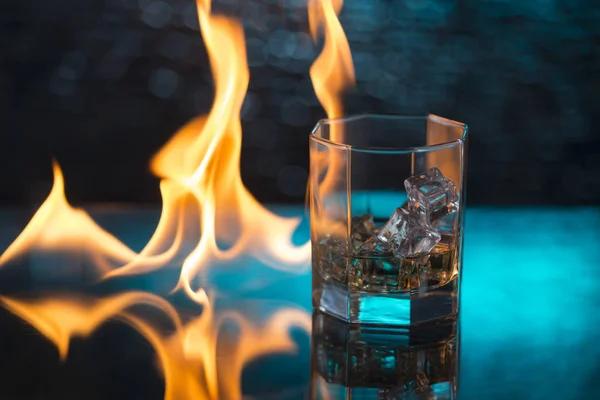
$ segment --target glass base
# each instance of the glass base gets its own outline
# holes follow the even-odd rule
[[[458,281],[457,276],[445,285],[423,291],[418,291],[407,293],[384,293],[357,291],[333,280],[326,280],[313,268],[313,282],[312,299],[313,307],[339,319],[351,323],[373,325],[409,326],[439,319],[458,316]]]

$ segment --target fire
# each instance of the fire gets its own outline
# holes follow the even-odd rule
[[[248,87],[249,75],[246,59],[244,34],[240,23],[226,17],[212,15],[209,1],[198,1],[198,13],[202,35],[205,41],[215,79],[215,99],[210,114],[193,119],[175,135],[152,160],[151,166],[154,173],[163,179],[162,184],[173,184],[183,188],[192,196],[199,214],[198,223],[202,234],[197,245],[184,261],[178,286],[194,297],[191,281],[203,267],[217,260],[230,260],[245,251],[269,266],[290,271],[303,272],[308,266],[309,244],[297,247],[292,244],[291,237],[300,220],[280,218],[266,209],[248,192],[241,179],[239,163],[241,151],[241,132],[240,110]],[[138,266],[129,265],[111,272],[108,276],[143,272],[149,269],[143,257]],[[176,204],[170,204],[164,199],[166,209],[178,208]],[[219,246],[220,242],[231,246],[223,251]],[[158,228],[155,236],[162,236]]]
[[[350,47],[338,17],[343,5],[343,0],[309,0],[308,5],[310,30],[314,40],[317,41],[322,30],[324,38],[324,46],[322,51],[311,67],[310,74],[314,89],[318,99],[325,110],[328,118],[332,119],[341,117],[343,113],[342,93],[351,85],[355,84],[355,76]],[[339,176],[345,176],[343,170],[346,160],[346,155],[341,151],[321,152],[311,151],[312,162],[323,164],[318,166],[312,165],[320,171],[327,171],[325,176],[318,186],[322,198],[340,188]],[[346,237],[347,226],[329,218],[324,217],[330,213],[319,212],[320,218],[311,218],[311,222],[313,231],[323,230],[339,237]],[[344,139],[343,125],[333,124],[330,127],[330,140],[343,143]],[[319,220],[320,226],[314,223]]]
[[[56,161],[53,165],[54,177],[54,183],[50,194],[15,241],[8,247],[0,257],[0,267],[28,251],[73,251],[77,252],[86,251],[91,263],[102,272],[107,272],[111,267],[111,262],[126,262],[134,257],[135,253],[113,236],[101,229],[84,210],[72,208],[67,201],[64,192],[64,178]]]
[[[100,298],[67,295],[28,300],[0,296],[0,304],[29,323],[55,344],[62,359],[68,356],[70,338],[89,336],[109,318],[119,319],[136,329],[154,348],[165,380],[165,400],[206,399],[241,399],[241,373],[245,364],[265,354],[295,351],[295,345],[288,332],[291,325],[310,331],[311,317],[303,310],[288,308],[280,310],[261,324],[254,324],[237,311],[217,313],[204,288],[194,286],[194,278],[209,266],[236,258],[242,253],[249,254],[270,267],[296,273],[305,272],[309,265],[310,245],[295,246],[291,239],[300,219],[283,218],[270,212],[257,201],[243,184],[240,173],[241,129],[240,112],[249,81],[243,30],[240,23],[230,18],[212,14],[210,0],[197,0],[198,17],[211,64],[215,87],[214,103],[208,115],[196,118],[179,130],[151,161],[151,171],[161,178],[160,187],[162,206],[160,219],[151,238],[141,252],[136,252],[97,225],[84,210],[72,207],[66,199],[63,174],[56,162],[53,167],[54,184],[50,194],[21,233],[0,257],[0,267],[31,251],[83,253],[101,278],[110,279],[125,275],[140,274],[182,261],[177,289],[182,289],[203,308],[202,314],[184,324],[176,309],[166,300],[151,293],[131,292]],[[325,46],[310,71],[316,93],[329,117],[342,116],[341,92],[355,80],[350,50],[337,16],[342,8],[342,0],[309,0],[309,19],[313,38],[317,39],[320,29],[324,30]],[[145,318],[135,313],[132,307],[141,304],[150,305],[161,311],[173,323],[170,331],[158,328]],[[219,330],[227,323],[234,323],[242,332],[237,339],[222,337]],[[333,169],[337,161],[331,159]]]
[[[308,269],[309,243],[297,247],[291,243],[292,234],[300,222],[299,218],[282,218],[265,209],[251,194],[242,183],[239,166],[241,147],[241,128],[240,113],[249,80],[243,31],[240,23],[228,17],[212,15],[209,1],[198,1],[197,5],[201,31],[206,44],[215,81],[215,99],[209,115],[196,118],[181,129],[152,160],[151,167],[153,172],[162,179],[160,186],[163,203],[161,218],[153,235],[145,248],[138,254],[99,227],[83,210],[72,209],[65,198],[63,177],[58,165],[54,166],[55,182],[52,192],[21,234],[0,258],[1,265],[30,249],[40,248],[50,251],[68,250],[85,248],[105,278],[146,272],[160,268],[180,254],[185,232],[196,227],[201,233],[197,244],[184,261],[178,286],[193,296],[192,281],[199,271],[216,260],[230,260],[245,252],[271,267],[299,273]],[[218,244],[229,246],[228,250],[222,250]]]
[[[310,71],[311,78],[316,95],[327,114],[328,118],[340,118],[343,114],[343,105],[340,97],[345,90],[355,82],[355,77],[350,48],[343,29],[338,17],[343,5],[343,0],[309,0],[308,5],[310,30],[315,41],[319,38],[319,31],[323,28],[325,41],[322,52],[312,65]]]

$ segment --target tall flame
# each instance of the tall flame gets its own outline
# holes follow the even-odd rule
[[[227,17],[212,15],[209,1],[197,1],[198,13],[201,30],[208,52],[215,82],[215,100],[208,116],[198,117],[182,128],[163,148],[154,158],[151,165],[154,173],[163,179],[162,183],[175,183],[184,188],[194,198],[199,214],[199,223],[202,234],[197,245],[184,262],[178,286],[194,297],[191,281],[203,266],[208,265],[216,259],[232,259],[244,251],[273,267],[300,272],[308,267],[309,244],[297,247],[292,244],[291,236],[299,223],[299,219],[287,219],[276,216],[261,206],[242,183],[239,163],[241,151],[241,130],[240,111],[247,88],[249,79],[243,31],[239,23]],[[130,266],[111,272],[110,276],[147,270],[147,264],[142,263],[138,268]],[[232,245],[224,251],[217,245],[221,242]],[[227,221],[223,225],[216,221]]]

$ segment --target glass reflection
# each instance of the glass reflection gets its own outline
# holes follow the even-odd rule
[[[313,325],[311,349],[311,400],[373,399],[386,400],[412,399],[417,400],[455,400],[457,393],[458,351],[457,321],[453,319],[422,325],[409,329],[379,327],[375,328],[348,324],[317,311],[313,316]]]

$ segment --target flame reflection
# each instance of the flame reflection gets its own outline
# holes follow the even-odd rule
[[[65,295],[31,300],[0,296],[0,304],[33,326],[57,347],[60,357],[64,360],[68,354],[70,340],[74,337],[88,337],[109,319],[120,320],[137,330],[151,345],[155,351],[159,366],[165,381],[165,400],[241,399],[241,373],[244,365],[262,356],[274,353],[295,353],[296,345],[289,333],[290,327],[296,326],[309,333],[312,319],[307,312],[301,309],[285,308],[276,311],[263,323],[251,322],[237,311],[215,312],[207,296],[203,295],[204,309],[200,315],[183,324],[177,310],[168,302],[159,296],[142,292],[127,292],[103,298],[92,298],[87,296]],[[130,308],[143,304],[151,306],[161,311],[171,322],[171,328],[160,328],[146,317],[138,315]],[[241,333],[234,338],[218,335],[224,323],[234,323]]]

